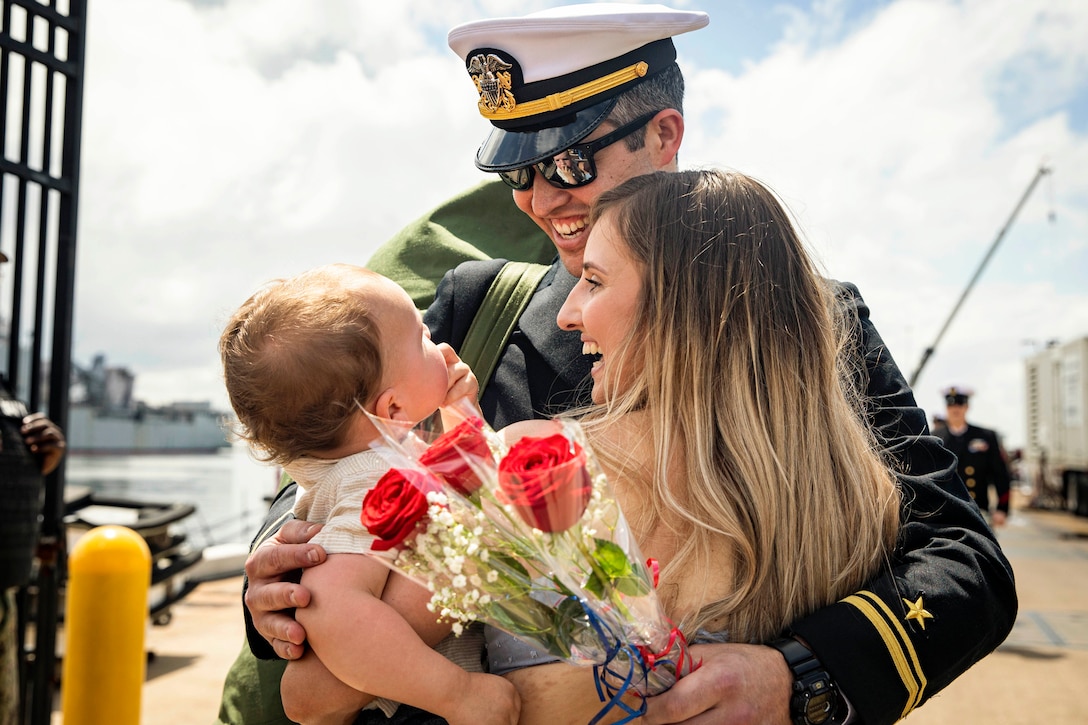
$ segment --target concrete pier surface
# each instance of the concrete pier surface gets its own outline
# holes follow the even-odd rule
[[[1053,725],[1074,725],[1088,722],[1088,587],[1088,519],[1061,512],[1015,510],[1006,525],[998,530],[998,538],[1014,569],[1019,600],[1018,620],[1006,642],[903,721],[911,725],[972,725],[976,723],[1011,725],[1046,723]]]
[[[1021,609],[1013,633],[1001,647],[904,720],[908,725],[1018,725],[1022,724],[1079,725],[1088,719],[1088,520],[1065,513],[1017,509],[997,535],[1015,570]],[[204,584],[175,608],[171,624],[148,629],[147,646],[152,655],[142,696],[141,725],[170,725],[211,724],[216,718],[223,679],[244,641],[240,594],[242,580],[234,578]],[[53,723],[62,723],[60,712],[55,712]]]

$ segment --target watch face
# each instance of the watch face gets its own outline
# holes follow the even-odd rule
[[[825,691],[808,699],[805,710],[805,716],[808,722],[814,725],[820,725],[826,722],[832,714],[833,699],[831,691]]]

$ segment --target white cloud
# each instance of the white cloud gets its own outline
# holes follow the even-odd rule
[[[484,130],[473,110],[471,84],[447,47],[422,47],[419,26],[387,18],[388,8],[378,17],[359,17],[361,3],[338,4],[351,12],[274,12],[245,3],[203,10],[178,2],[94,4],[90,20],[75,351],[77,362],[105,350],[113,363],[132,365],[138,372],[138,394],[152,400],[224,395],[181,370],[201,359],[214,368],[217,330],[228,313],[263,281],[328,261],[366,261],[373,249],[411,218],[482,177],[471,165],[471,153]],[[384,61],[369,69],[344,39],[373,36],[381,30]],[[309,37],[321,44],[342,43],[324,58],[310,57]],[[301,55],[281,54],[276,74],[266,72],[276,48],[296,48]],[[276,17],[255,30],[257,15]],[[178,369],[172,390],[167,370]]]
[[[1069,338],[1088,334],[1088,295],[1065,284],[1048,284],[1055,257],[1086,272],[1084,201],[1088,178],[1082,162],[1088,142],[1070,129],[1068,115],[1054,104],[1084,88],[1086,51],[1069,28],[1087,32],[1088,12],[1068,4],[1058,12],[1041,4],[946,3],[907,1],[893,3],[839,41],[827,42],[804,15],[771,55],[734,76],[708,67],[689,74],[688,130],[684,163],[729,165],[762,177],[788,201],[831,276],[856,282],[872,307],[873,317],[905,374],[912,374],[1043,159],[1049,157],[1058,180],[1044,181],[1030,198],[918,380],[917,398],[931,413],[942,409],[938,388],[955,381],[970,382],[981,394],[972,412],[1016,443],[1023,437],[1022,358],[1029,350],[1020,340],[1039,336]],[[1048,86],[1055,67],[1061,76],[1052,92],[1035,93],[1035,116],[1019,106],[1015,118],[1007,116],[1001,93],[1004,87]],[[1044,223],[1051,200],[1060,221],[1056,233]],[[998,265],[1002,255],[1013,255],[1020,265]],[[1049,182],[1059,193],[1043,195]]]
[[[75,355],[83,363],[100,351],[138,373],[138,395],[151,401],[210,398],[225,406],[214,345],[228,313],[263,281],[331,261],[362,261],[394,231],[440,201],[483,178],[470,161],[488,126],[475,114],[470,83],[444,40],[446,29],[465,19],[537,9],[557,2],[306,2],[240,0],[200,5],[171,0],[110,0],[90,4],[84,131]],[[680,161],[687,166],[721,165],[753,173],[773,186],[794,210],[830,276],[857,282],[886,341],[909,376],[1044,156],[1055,169],[1033,194],[919,380],[918,399],[931,413],[940,409],[939,386],[961,381],[979,390],[971,413],[1016,442],[1022,437],[1022,340],[1088,335],[1088,295],[1082,290],[1088,264],[1088,139],[1074,127],[1068,103],[1084,97],[1088,66],[1088,8],[1077,2],[897,1],[854,18],[842,2],[818,2],[814,11],[793,10],[773,51],[739,66],[726,57],[697,67],[685,60],[683,37],[677,43],[688,80],[688,131]],[[727,16],[711,7],[710,34]]]

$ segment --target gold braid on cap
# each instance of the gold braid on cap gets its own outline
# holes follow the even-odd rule
[[[536,100],[517,103],[511,91],[511,74],[505,70],[512,67],[496,56],[479,54],[471,59],[468,70],[480,94],[479,107],[482,116],[490,120],[510,120],[528,117],[561,109],[645,76],[650,68],[646,62],[642,61],[599,78],[585,83],[563,92],[552,94]]]

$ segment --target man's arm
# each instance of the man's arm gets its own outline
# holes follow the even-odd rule
[[[511,189],[495,177],[491,178],[444,202],[405,227],[376,251],[366,264],[368,268],[395,281],[406,290],[420,309],[428,307],[435,296],[436,285],[447,271],[468,260],[506,259],[547,264],[555,257],[556,251],[550,240],[531,219],[511,203]]]
[[[664,694],[648,698],[646,714],[637,722],[647,725],[661,725],[686,722],[700,715],[698,722],[710,725],[790,725],[789,704],[792,676],[781,654],[771,647],[745,644],[692,645],[691,654],[700,664],[699,668],[681,679]]]
[[[889,565],[861,591],[794,623],[793,632],[807,641],[849,700],[862,723],[890,723],[905,716],[994,649],[1009,635],[1016,616],[1017,600],[1011,567],[958,477],[955,458],[928,431],[925,415],[869,318],[869,310],[853,285],[843,285],[845,302],[856,307],[862,334],[861,344],[867,371],[868,412],[872,426],[896,464],[903,497],[900,535]]]
[[[1011,567],[956,474],[956,460],[928,430],[925,416],[870,320],[867,307],[854,286],[842,285],[843,302],[857,309],[861,350],[865,360],[869,421],[898,467],[898,479],[903,490],[900,536],[888,566],[859,592],[796,621],[791,632],[810,646],[851,704],[854,723],[894,723],[944,687],[1006,639],[1016,617],[1017,601]],[[708,723],[780,723],[784,725],[791,680],[782,655],[770,647],[724,644],[693,648],[703,659],[703,665],[667,692],[648,701],[646,725],[680,722],[704,712]]]

